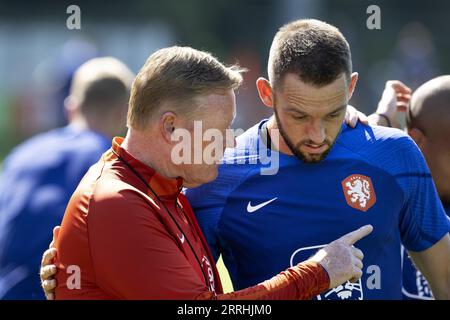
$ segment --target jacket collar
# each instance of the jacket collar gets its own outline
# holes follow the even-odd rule
[[[152,168],[135,158],[120,146],[125,138],[119,137],[115,137],[112,141],[112,146],[110,150],[106,155],[106,160],[112,160],[116,159],[120,161],[117,156],[118,155],[132,167],[150,186],[159,197],[172,198],[177,198],[182,188],[183,180],[181,177],[173,178],[168,178],[161,175]]]

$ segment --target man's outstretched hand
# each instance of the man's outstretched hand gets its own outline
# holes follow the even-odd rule
[[[330,289],[334,288],[347,281],[356,282],[362,275],[362,271],[363,265],[362,260],[364,256],[362,251],[353,246],[356,242],[368,235],[372,232],[373,228],[371,225],[366,225],[358,229],[345,235],[329,244],[317,252],[313,257],[309,259],[322,265],[328,273],[330,280]]]

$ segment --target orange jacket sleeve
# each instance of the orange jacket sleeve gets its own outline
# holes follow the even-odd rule
[[[308,300],[312,298],[325,290],[329,288],[329,278],[327,273],[323,267],[319,264],[310,262],[305,262],[284,271],[270,279],[263,282],[255,286],[231,293],[220,295],[216,298],[220,300],[290,300],[294,299],[303,300]]]

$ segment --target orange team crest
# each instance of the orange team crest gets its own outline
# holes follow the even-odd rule
[[[342,186],[345,197],[348,205],[355,209],[360,210],[365,212],[373,206],[376,202],[376,196],[371,178],[364,175],[358,174],[354,174],[349,176],[342,181]]]

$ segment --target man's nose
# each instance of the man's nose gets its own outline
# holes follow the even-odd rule
[[[324,143],[325,139],[326,139],[325,128],[323,125],[322,120],[318,119],[319,120],[313,120],[313,122],[309,125],[308,132],[308,136],[311,141],[315,144],[319,145]]]

